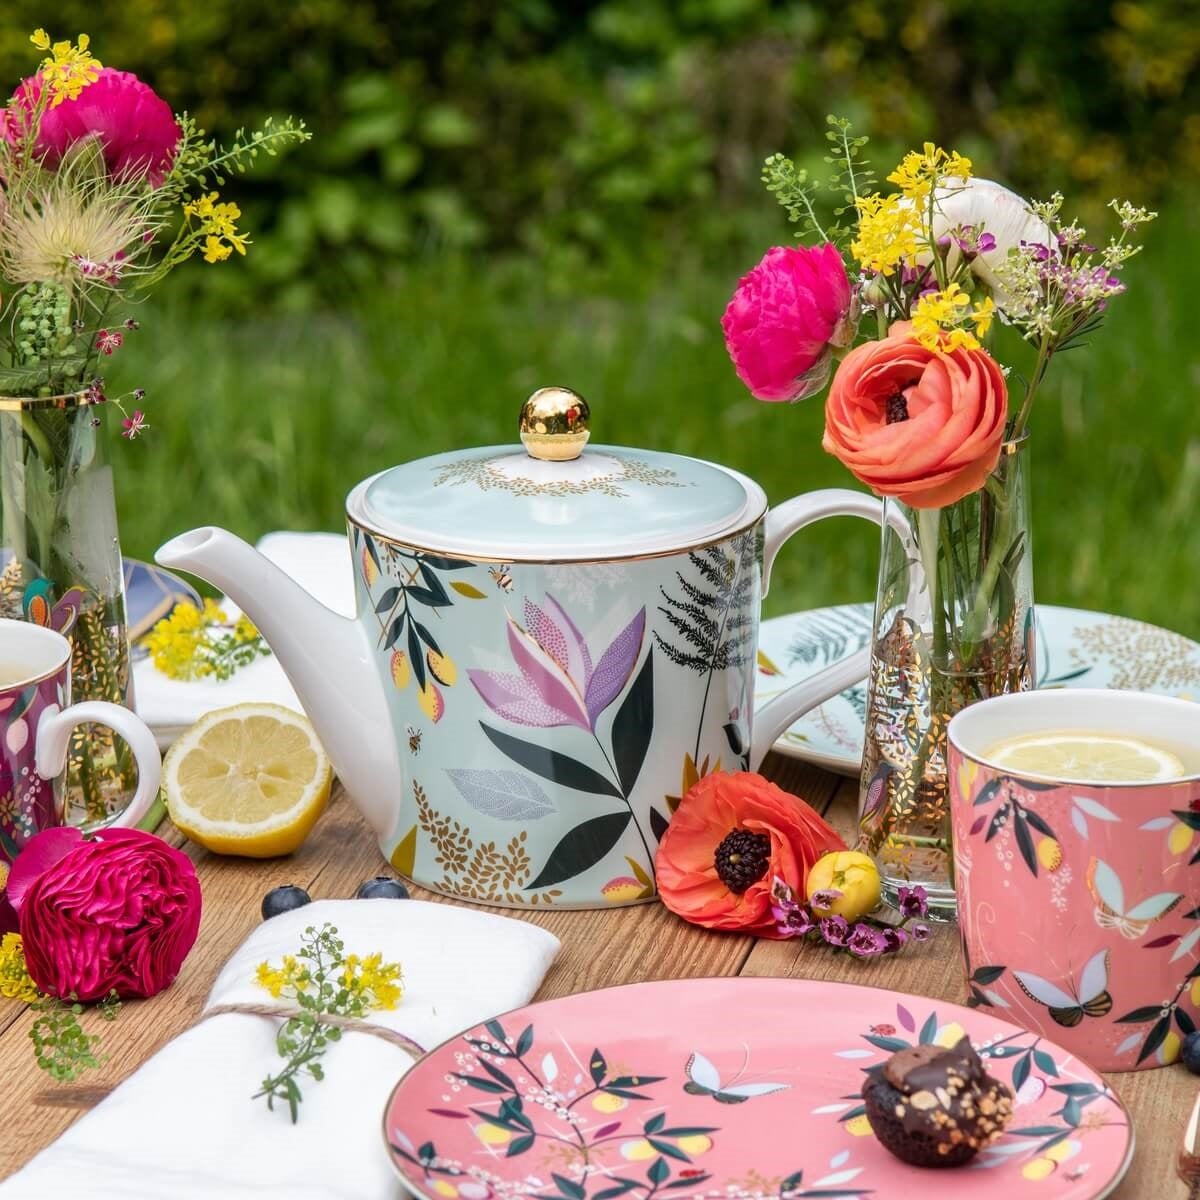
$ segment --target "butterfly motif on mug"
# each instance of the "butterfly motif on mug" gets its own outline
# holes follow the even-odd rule
[[[1117,929],[1125,938],[1138,939],[1145,933],[1151,924],[1169,913],[1182,899],[1182,893],[1160,892],[1126,908],[1124,889],[1115,871],[1101,859],[1091,859],[1087,873],[1087,883],[1095,904],[1095,920],[1102,929]]]
[[[1063,1027],[1075,1027],[1085,1017],[1103,1017],[1112,1009],[1113,1001],[1108,989],[1108,950],[1100,950],[1083,967],[1078,986],[1068,979],[1069,992],[1031,972],[1013,971],[1013,975],[1021,988],[1029,998],[1048,1008],[1051,1018]]]
[[[700,1052],[694,1052],[690,1055],[685,1070],[689,1080],[683,1085],[686,1092],[693,1095],[706,1095],[723,1104],[738,1104],[754,1097],[776,1093],[788,1089],[791,1085],[780,1083],[738,1083],[741,1073],[734,1077],[734,1082],[728,1085],[722,1085],[717,1068]]]

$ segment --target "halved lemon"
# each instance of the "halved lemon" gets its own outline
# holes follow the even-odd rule
[[[332,767],[309,722],[301,715],[278,705],[254,702],[208,713],[176,741],[164,758],[163,787],[171,820],[190,838],[215,853],[260,858],[290,854],[302,844],[328,802],[332,778]]]
[[[985,757],[996,765],[1015,774],[1081,782],[1113,783],[1156,782],[1181,778],[1185,773],[1182,762],[1168,750],[1137,738],[1116,734],[1065,731],[1031,734],[1007,740],[991,748]]]

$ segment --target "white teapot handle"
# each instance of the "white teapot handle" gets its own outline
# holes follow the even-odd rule
[[[777,739],[801,716],[865,678],[871,665],[869,646],[787,689],[754,714],[750,761],[751,770],[756,770]],[[766,516],[763,570],[763,595],[767,592],[773,562],[782,545],[792,534],[817,521],[834,516],[858,516],[881,526],[884,519],[884,502],[867,494],[846,489],[822,489],[796,497],[770,510]],[[912,530],[904,516],[894,504],[888,508],[888,523],[909,547],[913,545]],[[919,564],[914,561],[909,592],[919,591]]]

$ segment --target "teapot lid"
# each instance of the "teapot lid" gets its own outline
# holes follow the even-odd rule
[[[588,445],[590,409],[582,397],[566,388],[542,388],[522,408],[520,428],[523,447],[500,446],[450,452],[390,468],[360,483],[347,498],[347,514],[354,524],[403,545],[449,556],[507,562],[584,561],[643,557],[691,548],[734,533],[763,516],[767,499],[757,484],[717,465],[684,456],[605,445]]]

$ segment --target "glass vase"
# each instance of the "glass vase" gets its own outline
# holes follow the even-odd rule
[[[21,399],[0,396],[0,616],[35,621],[64,633],[72,643],[72,701],[105,700],[133,707],[122,559],[118,536],[112,473],[96,405],[102,397],[90,389],[70,395]],[[66,821],[89,829],[104,824],[124,810],[137,778],[129,747],[106,726],[84,725],[75,732],[70,748],[64,794]]]
[[[896,906],[901,887],[924,886],[934,919],[952,920],[956,914],[946,760],[946,732],[950,719],[963,708],[986,697],[1032,688],[1035,657],[1027,441],[1005,443],[997,465],[983,488],[942,509],[917,509],[887,498],[868,687],[859,813],[859,848],[872,855],[880,870],[884,900]]]

